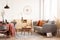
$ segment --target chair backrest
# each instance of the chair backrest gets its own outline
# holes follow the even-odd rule
[[[4,25],[3,24],[2,20],[1,22],[0,20],[0,26]]]
[[[23,27],[27,26],[31,26],[32,28],[32,20],[27,19],[26,18],[27,22],[22,22],[21,19],[16,19],[16,23],[17,21],[16,26],[17,29],[21,29]]]
[[[33,26],[32,25],[32,20],[27,20],[27,25]]]
[[[15,28],[18,29],[22,28],[22,23],[20,19],[15,19],[17,23],[16,22]]]

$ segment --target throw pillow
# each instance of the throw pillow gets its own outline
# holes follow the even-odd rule
[[[42,27],[45,22],[43,20],[39,20],[37,23],[38,26]]]

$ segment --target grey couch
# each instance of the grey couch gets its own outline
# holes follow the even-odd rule
[[[44,24],[42,27],[37,26],[36,22],[37,24],[36,20],[34,23],[33,21],[34,32],[37,31],[39,33],[45,34],[50,32],[51,33],[53,34],[51,35],[56,35],[57,31],[57,29],[56,24],[52,21],[49,22]]]

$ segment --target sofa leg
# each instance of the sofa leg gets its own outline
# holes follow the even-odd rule
[[[55,32],[51,34],[54,36],[56,36],[57,32]]]

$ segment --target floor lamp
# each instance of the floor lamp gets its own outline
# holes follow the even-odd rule
[[[4,23],[4,12],[5,14],[4,9],[1,13],[2,19]]]

